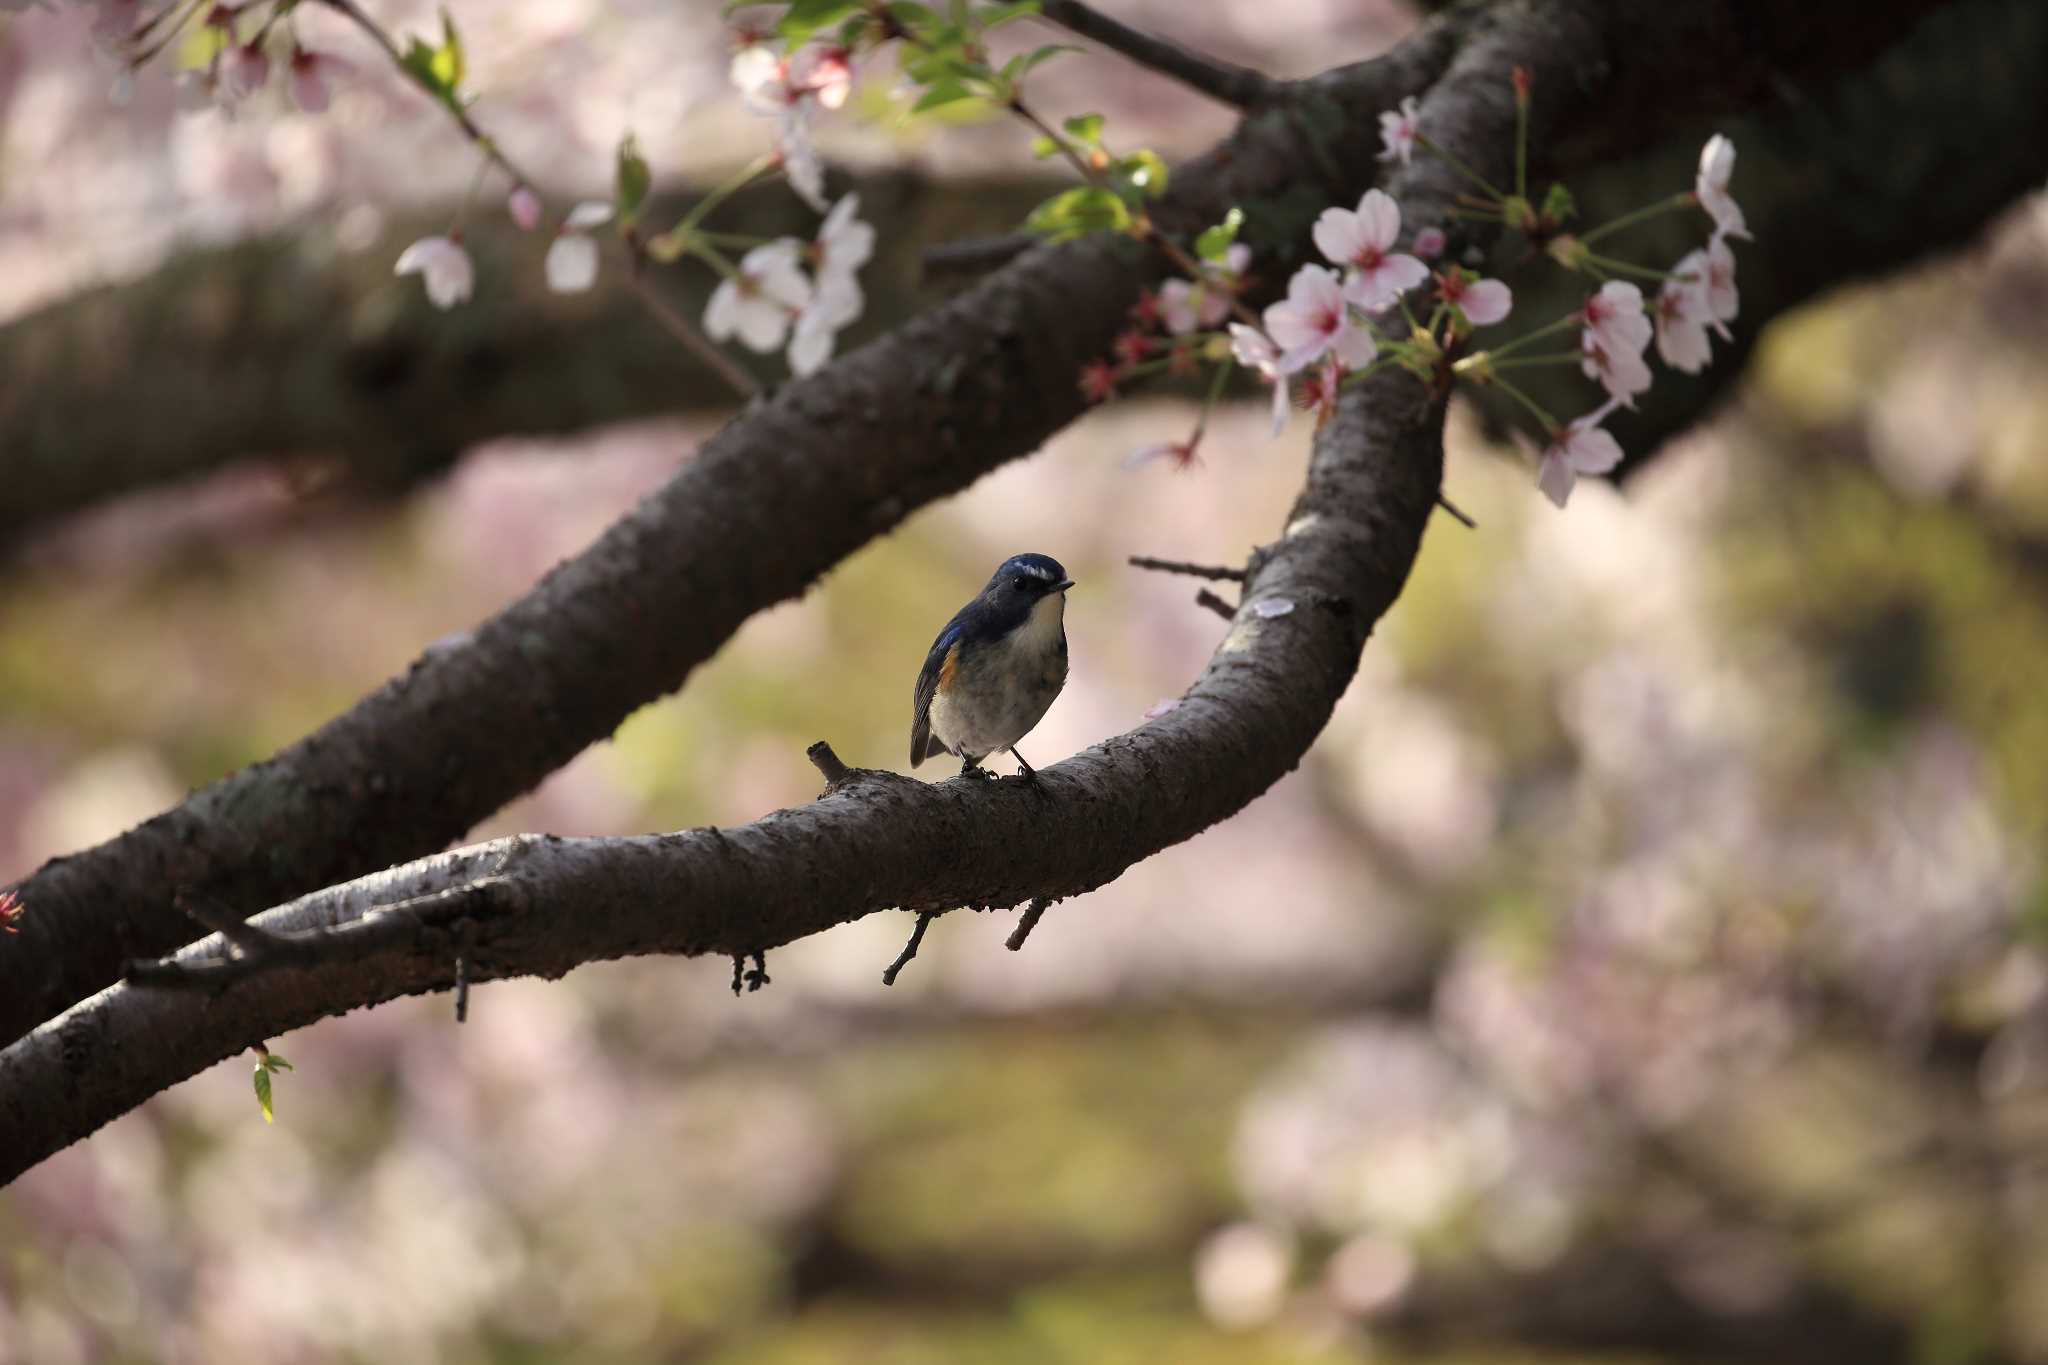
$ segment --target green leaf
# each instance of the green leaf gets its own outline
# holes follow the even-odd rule
[[[1169,172],[1164,160],[1147,148],[1119,159],[1114,165],[1115,177],[1133,192],[1133,197],[1156,198],[1164,194],[1167,187]]]
[[[294,1070],[293,1065],[280,1054],[272,1052],[267,1055],[266,1064],[272,1070],[280,1070],[289,1071]]]
[[[859,7],[855,0],[795,0],[777,23],[775,32],[788,43],[792,51],[819,29],[838,23]]]
[[[629,133],[621,140],[616,155],[615,182],[615,210],[621,227],[631,226],[651,186],[651,171],[645,159],[639,154],[634,136]]]
[[[1073,52],[1082,50],[1071,45],[1061,44],[1047,44],[1027,53],[1014,57],[1004,66],[1002,74],[1005,80],[1019,81],[1038,65],[1064,52]]]
[[[1060,242],[1098,231],[1120,231],[1128,229],[1132,220],[1127,205],[1112,191],[1098,186],[1085,186],[1065,191],[1040,205],[1026,221],[1026,228],[1046,234],[1050,241]]]
[[[934,84],[914,103],[911,113],[918,113],[974,97],[974,92],[955,79],[945,79]]]
[[[1061,144],[1054,138],[1042,135],[1034,138],[1031,144],[1031,149],[1034,157],[1041,160],[1056,156],[1061,154]]]
[[[467,71],[464,51],[459,34],[448,11],[444,6],[441,11],[444,34],[443,46],[434,54],[434,72],[440,87],[452,96],[459,88]]]
[[[1090,113],[1066,118],[1063,123],[1064,130],[1071,136],[1086,145],[1093,146],[1099,145],[1104,121],[1104,116],[1099,113]]]
[[[1235,241],[1244,218],[1242,210],[1234,205],[1228,212],[1222,222],[1207,229],[1198,235],[1194,244],[1196,254],[1200,259],[1219,262],[1225,259],[1228,249]]]
[[[1542,207],[1542,214],[1556,223],[1561,224],[1576,216],[1575,198],[1563,183],[1553,183],[1545,195]]]
[[[1037,15],[1042,8],[1038,0],[1018,0],[1018,2],[993,6],[980,12],[979,16],[981,29],[985,32],[1024,17]]]
[[[271,1070],[260,1061],[254,1069],[253,1082],[254,1089],[264,1121],[268,1124],[274,1122],[272,1095]]]

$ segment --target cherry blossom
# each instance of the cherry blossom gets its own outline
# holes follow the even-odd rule
[[[1707,266],[1705,250],[1694,250],[1673,266],[1672,277],[1663,284],[1654,307],[1657,350],[1666,364],[1687,374],[1698,373],[1709,362],[1711,349],[1706,326],[1711,319],[1706,282]]]
[[[1198,453],[1200,439],[1198,435],[1187,440],[1154,443],[1131,452],[1122,462],[1124,469],[1134,469],[1161,460],[1168,462],[1176,472],[1183,472],[1201,463]]]
[[[1447,235],[1441,227],[1430,226],[1420,230],[1413,236],[1412,249],[1415,255],[1425,260],[1432,260],[1441,256],[1447,248]]]
[[[305,113],[322,113],[329,107],[331,96],[329,82],[332,77],[351,71],[350,64],[337,57],[294,46],[289,65],[289,81],[293,102]]]
[[[811,137],[810,118],[814,107],[839,108],[848,96],[851,80],[850,54],[842,47],[822,45],[806,49],[793,58],[779,54],[765,44],[756,42],[742,46],[731,59],[728,75],[751,111],[779,116],[777,151],[794,190],[817,212],[826,212],[822,166]]]
[[[471,298],[474,287],[474,270],[471,260],[457,238],[437,235],[420,239],[406,247],[395,262],[394,273],[398,275],[417,273],[421,275],[428,298],[437,308],[446,309]]]
[[[827,212],[823,167],[810,133],[808,105],[797,104],[784,111],[777,140],[777,152],[792,188],[803,201],[816,212]]]
[[[1419,114],[1416,97],[1410,96],[1401,100],[1398,110],[1384,111],[1378,115],[1383,148],[1379,156],[1380,160],[1399,160],[1403,166],[1411,164],[1413,152],[1419,132]]]
[[[1228,248],[1222,261],[1205,263],[1200,280],[1174,279],[1163,284],[1155,300],[1159,316],[1169,334],[1183,336],[1199,329],[1214,329],[1228,316],[1238,284],[1251,259],[1250,247],[1235,242]]]
[[[1078,383],[1085,400],[1092,404],[1102,402],[1114,396],[1118,370],[1106,360],[1096,359],[1085,364],[1081,370]]]
[[[1544,449],[1539,462],[1538,486],[1559,508],[1565,506],[1578,476],[1606,474],[1620,463],[1623,454],[1617,440],[1599,424],[1616,408],[1618,400],[1611,398],[1599,408],[1572,420],[1557,432],[1551,444]]]
[[[834,44],[821,44],[806,47],[788,63],[788,84],[801,96],[808,95],[816,99],[819,105],[829,110],[836,110],[844,104],[850,92],[852,80],[851,54],[846,47]]]
[[[857,219],[858,194],[848,194],[833,205],[822,224],[811,249],[810,255],[820,280],[842,277],[851,285],[857,272],[871,257],[876,235],[874,227]],[[858,311],[859,291],[855,284],[856,313]]]
[[[1370,362],[1378,349],[1371,331],[1351,321],[1344,287],[1336,273],[1324,267],[1312,265],[1301,268],[1291,280],[1287,298],[1268,307],[1263,315],[1267,331],[1283,350],[1277,365],[1279,374],[1294,374],[1330,354],[1346,368],[1359,368]]]
[[[1318,430],[1333,415],[1341,389],[1342,372],[1333,359],[1326,362],[1308,375],[1302,382],[1297,402],[1304,410],[1316,412]]]
[[[530,187],[521,184],[512,191],[507,200],[507,212],[514,222],[522,231],[531,231],[538,226],[542,213],[542,205],[540,199]]]
[[[544,270],[548,288],[557,293],[583,292],[591,287],[598,273],[600,247],[587,230],[610,220],[613,212],[612,205],[602,201],[582,201],[571,209],[559,233],[546,254]]]
[[[1707,306],[1716,331],[1726,340],[1732,335],[1725,324],[1735,319],[1739,310],[1739,296],[1735,280],[1736,263],[1732,250],[1721,236],[1716,235],[1706,248],[1705,277]]]
[[[836,333],[859,316],[863,301],[857,284],[850,275],[821,278],[809,302],[797,316],[788,351],[788,361],[794,374],[804,376],[814,372],[830,358],[836,339]]]
[[[1331,262],[1351,268],[1344,285],[1344,297],[1370,314],[1390,306],[1402,293],[1429,278],[1428,268],[1413,255],[1389,252],[1400,234],[1401,212],[1392,197],[1378,189],[1367,190],[1355,211],[1338,208],[1325,209],[1315,223],[1312,235],[1317,247]]]
[[[781,348],[792,322],[811,300],[812,287],[798,263],[804,245],[793,238],[782,238],[750,250],[740,261],[738,278],[722,280],[709,301],[704,318],[706,333],[720,342],[736,335],[748,348],[764,353]]]
[[[1726,136],[1717,133],[1708,140],[1701,153],[1695,187],[1695,197],[1715,223],[1715,237],[1732,236],[1750,239],[1741,210],[1728,191],[1735,160],[1735,147]]]
[[[1613,397],[1631,406],[1632,395],[1646,391],[1651,385],[1651,373],[1642,357],[1652,338],[1653,324],[1645,313],[1640,289],[1632,283],[1611,280],[1596,294],[1588,298],[1579,315],[1583,325],[1581,340],[1582,369],[1588,377],[1598,380]]]
[[[1272,434],[1276,436],[1284,429],[1289,415],[1289,387],[1286,377],[1279,369],[1280,351],[1268,337],[1254,328],[1234,321],[1228,328],[1234,357],[1238,363],[1259,373],[1272,386],[1271,405]]]
[[[255,94],[267,84],[270,74],[271,64],[268,55],[256,42],[231,44],[222,58],[221,87],[230,98],[239,99]]]
[[[1504,320],[1512,309],[1512,292],[1504,282],[1493,279],[1479,279],[1456,266],[1438,275],[1437,297],[1444,303],[1459,308],[1473,326],[1488,326]]]

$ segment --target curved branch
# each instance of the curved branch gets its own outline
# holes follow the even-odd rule
[[[1255,70],[1201,55],[1133,29],[1080,0],[1041,0],[1040,15],[1135,62],[1173,78],[1208,97],[1245,110],[1274,98],[1285,86]]]
[[[743,826],[632,839],[519,836],[431,858],[301,898],[236,933],[246,942],[295,944],[273,963],[235,956],[221,937],[186,948],[176,966],[219,989],[216,995],[139,983],[116,984],[0,1052],[0,1173],[4,1180],[171,1084],[255,1042],[332,1013],[454,983],[458,933],[469,979],[516,974],[557,975],[585,962],[641,953],[751,955],[891,906],[928,915],[961,906],[1035,905],[1092,891],[1140,860],[1230,817],[1299,763],[1350,683],[1368,633],[1404,587],[1441,481],[1444,398],[1392,371],[1350,389],[1317,439],[1305,482],[1279,540],[1253,555],[1238,616],[1203,673],[1172,712],[1041,771],[1034,782],[953,780],[937,784],[843,765],[821,745],[811,751],[829,786],[815,803]],[[1599,40],[1583,21],[1484,37],[1460,54],[1423,106],[1445,141],[1487,171],[1500,171],[1515,116],[1506,73],[1517,62],[1554,78]],[[1396,187],[1419,222],[1441,221],[1459,184],[1438,162],[1404,170]]]
[[[1074,376],[1081,361],[1104,350],[1139,288],[1160,274],[1157,260],[1126,243],[1093,240],[1029,253],[948,305],[748,410],[663,489],[473,636],[432,648],[406,672],[314,735],[108,843],[47,865],[21,888],[32,913],[0,954],[0,1027],[9,1039],[116,979],[128,959],[170,951],[191,932],[169,896],[181,888],[244,913],[442,846],[681,680],[754,611],[800,593],[833,564],[916,509],[1034,447],[1082,410]],[[1154,216],[1163,230],[1184,236],[1244,204],[1264,274],[1285,263],[1320,206],[1354,197],[1379,174],[1376,112],[1424,89],[1432,134],[1488,168],[1509,150],[1512,110],[1503,51],[1536,70],[1545,140],[1607,152],[1655,136],[1683,111],[1758,95],[1770,74],[1834,71],[1917,9],[1901,0],[1860,9],[1831,45],[1814,42],[1814,21],[1782,22],[1768,0],[1647,9],[1617,0],[1461,8],[1383,58],[1292,87],[1288,104],[1253,114],[1229,141],[1182,173]],[[1372,517],[1341,525],[1325,508],[1351,506],[1325,440],[1285,547],[1315,524],[1350,537]],[[1405,172],[1401,192],[1417,225],[1439,220],[1456,186],[1435,162]],[[1314,735],[1295,724],[1223,737],[1226,751],[1266,743],[1290,765]],[[1361,573],[1314,586],[1296,627],[1330,604],[1369,602]],[[1674,85],[1686,92],[1678,112],[1617,123],[1611,111],[1662,110]],[[1372,582],[1397,584],[1406,561],[1380,564]],[[1252,579],[1246,602],[1272,587],[1269,563]],[[1412,446],[1392,438],[1374,445],[1380,456]],[[1393,391],[1367,384],[1369,391],[1402,410]]]

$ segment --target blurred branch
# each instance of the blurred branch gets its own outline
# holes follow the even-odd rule
[[[183,886],[238,910],[273,903],[444,844],[685,677],[755,611],[801,593],[819,574],[918,508],[1036,446],[1083,411],[1075,371],[1105,347],[1162,263],[1113,240],[1034,249],[950,303],[751,408],[598,542],[461,642],[441,646],[318,733],[111,842],[47,865],[21,887],[32,913],[0,959],[0,1022],[12,1035],[47,1020],[0,1055],[0,1175],[12,1174],[214,1060],[320,1016],[450,984],[454,961],[439,894],[491,874],[512,880],[477,921],[475,975],[560,971],[625,953],[753,953],[885,907],[936,909],[1074,896],[1233,814],[1301,760],[1351,678],[1367,635],[1403,585],[1440,483],[1442,405],[1396,371],[1354,386],[1320,434],[1286,534],[1250,566],[1245,601],[1281,596],[1306,608],[1269,620],[1243,615],[1180,708],[1046,770],[1035,786],[860,775],[809,806],[747,827],[631,840],[524,839],[425,859],[280,906],[259,927],[278,934],[384,915],[346,962],[231,981],[216,999],[116,982],[127,960],[175,949],[189,931],[164,889]],[[1512,64],[1536,76],[1536,145],[1574,145],[1601,156],[1668,131],[1701,104],[1759,99],[1790,71],[1824,74],[1894,31],[1914,6],[1881,3],[1826,21],[1754,0],[1681,8],[1576,0],[1541,7],[1462,8],[1381,59],[1294,86],[1317,119],[1249,118],[1228,143],[1184,170],[1152,215],[1164,232],[1184,235],[1243,203],[1259,208],[1258,264],[1271,272],[1324,203],[1349,201],[1383,172],[1372,114],[1416,92],[1433,139],[1503,181],[1512,152]],[[1446,226],[1454,251],[1486,242],[1448,216],[1460,183],[1439,161],[1395,169],[1390,185],[1413,227]]]
[[[1284,87],[1261,72],[1201,55],[1133,29],[1080,0],[1041,0],[1040,15],[1123,56],[1137,64],[1159,72],[1225,104],[1244,109],[1273,100]]]
[[[1161,572],[1194,576],[1215,580],[1244,581],[1246,574],[1243,569],[1224,566],[1211,566],[1179,561],[1173,561],[1144,556],[1131,556],[1126,560],[1131,566]]]
[[[1040,240],[1040,234],[1029,232],[1015,232],[998,236],[973,238],[937,244],[926,249],[921,260],[925,278],[980,274],[1008,263]]]

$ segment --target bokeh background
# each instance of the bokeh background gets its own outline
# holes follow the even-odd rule
[[[2034,198],[1960,253],[1779,318],[1729,401],[1623,488],[1584,484],[1562,515],[1535,494],[1529,458],[1454,411],[1447,488],[1480,529],[1436,521],[1409,589],[1369,644],[1359,678],[1307,762],[1236,819],[1049,913],[1021,954],[1003,951],[1011,915],[946,915],[893,989],[879,982],[911,922],[886,913],[769,955],[770,987],[735,998],[724,962],[641,960],[477,988],[460,1028],[444,997],[400,1002],[283,1036],[276,1124],[261,1122],[244,1058],[207,1071],[0,1191],[0,1362],[421,1361],[1925,1361],[2048,1361],[2048,590],[2048,201]],[[407,497],[368,499],[258,463],[121,502],[11,546],[0,566],[0,884],[113,833],[290,741],[514,596],[686,461],[718,420],[699,413],[483,446]],[[1133,725],[1192,679],[1223,629],[1182,581],[1125,568],[1130,553],[1231,562],[1276,532],[1304,464],[1306,425],[1268,440],[1262,404],[1223,413],[1193,471],[1124,467],[1126,452],[1187,430],[1191,406],[1130,398],[859,553],[805,599],[761,615],[692,680],[475,832],[624,833],[749,820],[816,795],[803,747],[824,737],[851,763],[902,768],[911,680],[934,630],[1007,553],[1040,549],[1070,567],[1073,680],[1026,750],[1041,765]],[[473,154],[338,26],[308,8],[305,37],[358,63],[326,116],[300,115],[275,90],[237,112],[176,115],[163,70],[115,105],[76,9],[0,19],[0,322],[197,247],[316,221],[372,261],[397,254],[385,220],[461,193]],[[704,181],[769,139],[729,93],[717,7],[588,1],[463,12],[481,115],[556,188],[602,190],[615,138],[631,128],[665,179]],[[1117,11],[1282,75],[1381,50],[1415,22],[1394,4],[1168,5]],[[1031,165],[1016,130],[1000,122],[905,126],[886,76],[873,76],[824,140],[840,163],[937,178]],[[1226,129],[1223,112],[1102,56],[1048,66],[1040,99],[1178,157]],[[389,3],[379,17],[425,30],[429,7]]]

